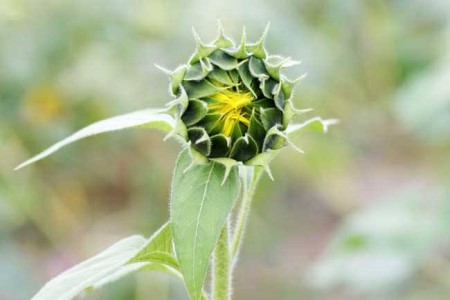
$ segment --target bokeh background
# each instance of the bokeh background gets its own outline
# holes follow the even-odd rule
[[[295,142],[307,152],[302,156],[289,149],[283,151],[272,164],[276,182],[264,177],[255,201],[242,253],[235,277],[234,299],[307,299],[360,300],[449,299],[450,290],[450,2],[446,0],[421,1],[331,0],[250,1],[82,0],[76,1],[0,0],[0,300],[28,299],[51,277],[100,251],[121,238],[136,233],[149,235],[168,218],[169,184],[179,146],[173,141],[163,142],[159,133],[142,129],[130,130],[88,139],[66,148],[50,158],[18,172],[11,171],[17,164],[77,129],[99,119],[139,109],[162,106],[169,100],[166,76],[154,67],[154,62],[171,69],[187,60],[196,45],[190,32],[193,25],[207,42],[216,36],[216,19],[221,19],[228,34],[238,41],[244,24],[250,40],[256,40],[269,20],[272,24],[267,41],[268,52],[284,54],[304,62],[287,73],[292,76],[307,72],[308,76],[297,89],[295,101],[300,108],[315,108],[304,119],[317,115],[342,121],[327,134],[300,135]],[[159,273],[140,273],[88,295],[87,299],[187,299],[183,286],[177,279]]]

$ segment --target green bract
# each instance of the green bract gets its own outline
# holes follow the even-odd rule
[[[245,30],[238,46],[225,36],[220,28],[218,38],[210,44],[202,43],[196,33],[197,49],[186,65],[181,66],[169,74],[170,80],[170,90],[174,99],[169,106],[183,126],[182,136],[189,142],[193,151],[208,159],[223,161],[223,158],[245,163],[250,162],[259,154],[280,148],[289,143],[285,131],[292,117],[296,111],[291,103],[293,86],[300,80],[292,81],[280,74],[281,69],[298,63],[290,59],[275,55],[269,55],[263,45],[267,29],[257,43],[246,43]]]

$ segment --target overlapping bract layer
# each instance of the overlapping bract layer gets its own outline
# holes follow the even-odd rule
[[[291,102],[293,87],[299,80],[291,81],[279,73],[282,68],[291,66],[297,63],[289,58],[267,54],[263,44],[267,30],[258,42],[246,44],[245,30],[240,43],[237,47],[220,29],[218,38],[211,44],[203,44],[195,33],[198,48],[187,64],[170,73],[171,91],[175,99],[170,104],[186,128],[186,139],[191,142],[191,147],[197,152],[210,159],[229,158],[239,162],[247,162],[259,154],[280,148],[288,142],[285,131],[290,120],[296,111]]]

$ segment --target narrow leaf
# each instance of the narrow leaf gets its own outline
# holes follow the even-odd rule
[[[61,148],[69,144],[84,138],[102,133],[114,131],[139,126],[144,126],[152,128],[156,128],[168,133],[175,127],[175,120],[169,115],[164,113],[164,110],[147,109],[117,116],[94,123],[78,131],[47,149],[39,154],[19,165],[15,170],[17,170],[44,158],[55,152]]]
[[[48,300],[53,299],[57,300],[72,299],[104,278],[120,270],[122,266],[126,265],[129,259],[133,257],[146,242],[144,238],[140,236],[132,236],[118,242],[103,252],[92,258],[72,268],[53,279],[44,286],[32,299],[35,300]]]
[[[208,267],[211,254],[218,240],[221,231],[239,193],[239,184],[237,168],[233,167],[226,181],[222,184],[225,173],[225,167],[216,162],[211,162],[205,165],[195,165],[188,169],[192,162],[188,151],[184,150],[179,156],[172,184],[171,207],[171,219],[175,250],[183,277],[190,295],[193,300],[201,299],[201,293]]]
[[[171,244],[172,243],[171,232],[169,223],[167,223],[151,237],[148,240],[141,236],[132,236],[124,239],[118,242],[99,254],[75,266],[59,275],[47,283],[31,300],[68,300],[72,299],[86,291],[90,291],[100,287],[110,282],[117,280],[126,275],[141,269],[153,269],[169,271],[176,274],[177,273],[177,264]]]

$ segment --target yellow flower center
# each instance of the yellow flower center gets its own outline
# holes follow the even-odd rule
[[[208,107],[211,113],[220,115],[214,127],[220,124],[224,124],[223,125],[222,133],[227,136],[230,136],[233,131],[235,127],[238,123],[242,123],[248,127],[250,123],[249,115],[244,109],[247,105],[251,103],[254,98],[250,92],[233,91],[233,90],[228,89],[215,94],[211,98],[217,101],[208,105]]]

